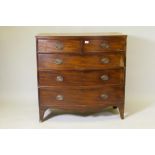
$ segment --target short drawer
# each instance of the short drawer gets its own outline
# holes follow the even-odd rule
[[[37,44],[37,49],[38,53],[77,53],[81,52],[82,43],[81,40],[76,39],[74,40],[60,40],[44,39],[38,39]]]
[[[110,87],[90,88],[86,88],[74,87],[70,88],[62,87],[40,88],[39,87],[40,101],[41,106],[49,106],[58,107],[60,108],[66,106],[75,107],[80,105],[87,106],[95,106],[93,107],[100,105],[110,105],[122,103],[124,99],[124,95],[123,92],[124,88],[121,86],[114,86]]]
[[[113,68],[124,67],[124,55],[122,54],[108,54],[90,55],[81,55],[83,56],[77,55],[70,55],[52,54],[38,54],[38,66],[39,70],[48,70],[52,69],[61,70],[81,70],[85,69],[89,70],[98,69],[106,69]]]
[[[84,44],[83,48],[84,52],[108,52],[113,51],[118,52],[125,51],[126,49],[126,40],[125,38],[121,38],[115,37],[113,38],[106,38],[94,40],[84,40]]]
[[[110,70],[92,71],[39,71],[39,86],[90,86],[110,85],[119,84],[123,84],[124,80],[124,69],[114,69],[116,70],[111,69]]]

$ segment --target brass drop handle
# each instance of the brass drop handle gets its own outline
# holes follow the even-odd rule
[[[60,75],[56,77],[56,81],[61,82],[63,81],[63,76]]]
[[[63,60],[61,59],[55,59],[54,63],[58,65],[59,65],[63,63]]]
[[[106,94],[101,94],[101,96],[100,96],[102,100],[104,100],[108,99],[108,95]]]
[[[108,64],[110,61],[111,60],[107,57],[103,57],[101,60],[101,63],[106,64]]]
[[[105,81],[109,80],[109,76],[107,75],[102,75],[101,78],[101,80]]]
[[[64,99],[63,95],[57,95],[56,98],[57,101],[62,101]]]
[[[65,47],[64,46],[62,42],[56,42],[55,44],[55,48],[59,50],[61,50]]]
[[[99,45],[103,48],[109,49],[107,48],[109,48],[109,44],[104,42],[103,42]]]

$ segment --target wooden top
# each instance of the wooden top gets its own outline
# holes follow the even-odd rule
[[[111,37],[116,36],[124,36],[124,37],[128,36],[121,33],[115,32],[108,32],[106,33],[42,33],[37,35],[36,38],[40,38],[49,37],[47,38],[54,37],[60,37],[58,36],[65,37],[77,37],[75,36],[82,37],[90,37],[88,36],[92,37],[90,36],[94,37],[92,36],[96,37],[100,37],[105,36],[106,37],[107,36],[108,37],[113,36]]]

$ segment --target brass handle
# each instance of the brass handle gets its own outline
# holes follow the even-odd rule
[[[109,80],[109,76],[107,75],[102,75],[101,78],[101,80],[105,81]]]
[[[101,94],[100,98],[101,96],[101,99],[105,100],[108,99],[108,95],[106,94]]]
[[[107,43],[104,42],[99,45],[103,48],[104,48],[108,49],[109,47],[108,43]]]
[[[108,64],[110,61],[110,59],[106,57],[105,57],[101,59],[101,63],[106,64]]]
[[[56,98],[56,100],[61,101],[64,99],[63,95],[57,95]]]
[[[55,47],[56,49],[61,50],[65,47],[64,46],[63,43],[59,42],[56,42]]]
[[[61,59],[55,59],[55,62],[54,63],[58,65],[63,63],[63,60]]]
[[[61,82],[63,81],[63,76],[57,76],[56,79],[56,81]]]

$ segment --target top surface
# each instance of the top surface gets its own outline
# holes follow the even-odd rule
[[[127,36],[121,33],[115,32],[108,32],[106,33],[42,33],[37,35],[36,37],[49,37],[52,36],[50,37],[59,36]]]

